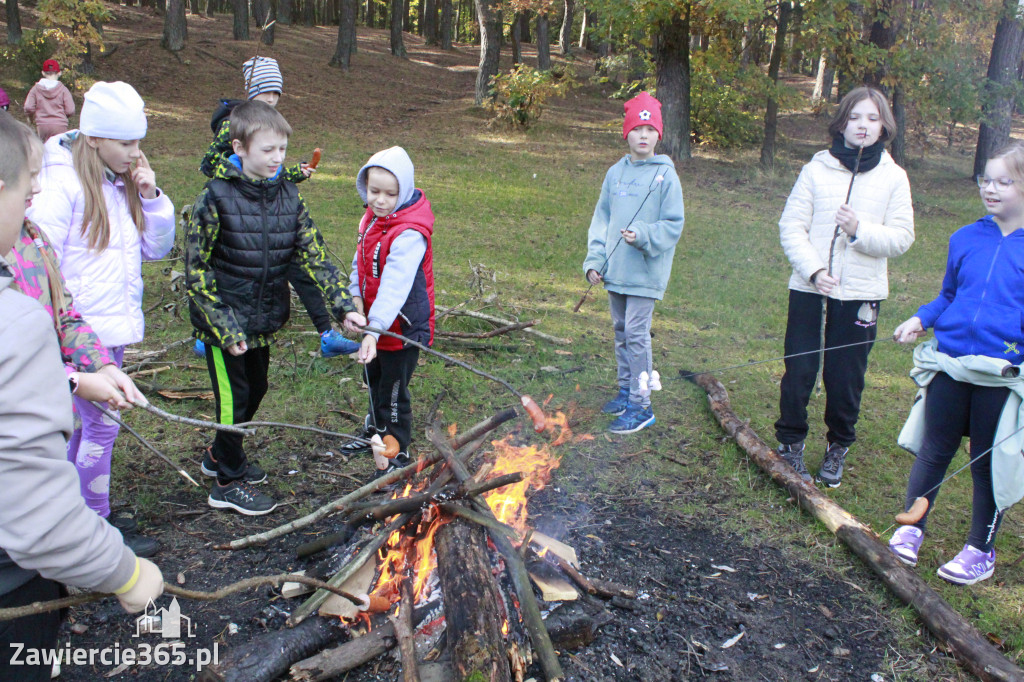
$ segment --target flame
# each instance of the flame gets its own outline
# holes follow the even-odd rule
[[[509,622],[507,618],[503,620],[503,623],[501,629],[501,631],[502,635],[507,637],[507,636],[509,632]]]

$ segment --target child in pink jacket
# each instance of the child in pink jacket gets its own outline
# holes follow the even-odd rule
[[[42,78],[32,88],[26,97],[24,111],[33,119],[40,137],[45,141],[51,136],[64,133],[69,129],[69,119],[75,112],[75,106],[70,90],[59,81],[61,70],[58,61],[49,58],[43,63]]]

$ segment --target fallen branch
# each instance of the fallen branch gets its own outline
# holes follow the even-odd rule
[[[222,599],[239,592],[267,585],[276,587],[285,582],[299,582],[320,589],[324,589],[357,603],[363,601],[358,597],[350,594],[324,581],[303,575],[293,574],[279,574],[269,576],[253,577],[236,582],[211,592],[190,590],[171,583],[164,582],[164,592],[173,596],[202,601],[213,601]],[[114,595],[98,592],[88,592],[54,600],[34,603],[23,606],[0,609],[0,622],[45,613],[98,601]]]
[[[509,325],[514,323],[513,321],[501,318],[484,313],[474,311],[462,310],[457,310],[454,308],[443,308],[439,307],[435,310],[439,316],[451,315],[454,316],[466,316],[484,320],[501,325]],[[567,345],[571,343],[570,339],[563,338],[552,336],[531,328],[525,331],[549,342],[561,345]]]
[[[125,429],[138,440],[141,444],[159,457],[163,461],[175,470],[175,471],[197,487],[201,487],[188,473],[154,446],[146,439],[130,427],[112,412],[106,409],[96,402],[91,403],[106,416]]]
[[[177,347],[183,345],[194,342],[191,337],[176,341],[159,349],[148,351],[139,351],[138,355],[142,358],[142,362],[122,368],[125,373],[130,373],[141,368],[154,358],[164,354]]]
[[[414,602],[411,594],[410,581],[408,576],[402,581],[400,607],[395,615],[389,616],[389,620],[393,627],[398,644],[401,657],[403,682],[420,682],[416,657],[413,624],[413,612]]]
[[[248,435],[254,432],[236,425],[229,425],[172,414],[154,406],[150,403],[133,403],[135,406],[145,410],[167,421],[186,424],[203,428],[218,430],[239,435]]]
[[[345,631],[337,620],[323,619],[314,619],[297,628],[269,631],[260,634],[248,642],[228,649],[227,653],[217,662],[204,668],[199,677],[200,682],[270,682],[277,679],[288,670],[290,665],[337,641]]]
[[[228,550],[237,550],[272,540],[309,526],[331,514],[344,510],[354,503],[397,481],[412,475],[441,459],[441,455],[436,453],[425,457],[421,456],[416,462],[377,479],[352,492],[325,505],[305,516],[267,531],[255,534],[223,544],[215,545],[213,549]],[[514,418],[517,413],[510,407],[484,420],[456,436],[451,442],[452,448],[461,448],[479,439],[502,424]]]
[[[292,665],[289,671],[291,680],[299,682],[318,682],[337,679],[345,673],[376,658],[394,647],[396,643],[394,627],[390,621],[385,624],[374,628],[366,634],[332,649],[321,651],[317,654]]]
[[[710,408],[723,428],[774,481],[788,490],[803,508],[826,526],[875,572],[892,592],[915,609],[926,626],[936,638],[948,645],[956,658],[973,673],[983,680],[1005,682],[1024,680],[1024,671],[999,653],[975,627],[962,617],[915,573],[904,566],[882,543],[875,533],[812,485],[804,482],[800,476],[765,444],[755,432],[732,411],[727,392],[723,385],[710,374],[692,376],[693,381],[707,392]]]
[[[485,339],[508,333],[513,331],[527,329],[539,323],[539,320],[530,320],[530,321],[514,323],[499,327],[486,332],[478,332],[436,331],[434,335],[446,338],[469,339]]]

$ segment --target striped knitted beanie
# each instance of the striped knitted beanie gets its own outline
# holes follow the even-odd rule
[[[261,93],[270,92],[283,93],[283,78],[277,61],[273,58],[257,56],[243,63],[243,76],[247,90],[247,96],[250,100]]]

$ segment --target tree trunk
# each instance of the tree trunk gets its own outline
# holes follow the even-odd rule
[[[517,12],[513,17],[511,29],[512,49],[512,61],[515,66],[522,62],[521,53],[522,40],[521,13]]]
[[[274,45],[276,24],[276,11],[277,0],[269,0],[267,10],[262,26],[266,26],[270,24],[261,34],[261,42],[266,45],[270,46]]]
[[[578,47],[582,49],[591,50],[591,42],[589,34],[589,29],[594,23],[594,12],[588,9],[584,9],[581,24],[580,35],[578,43]]]
[[[404,0],[403,15],[403,31],[411,33],[413,32],[413,17],[411,0]]]
[[[391,55],[402,58],[407,58],[407,54],[402,35],[403,24],[405,17],[405,4],[404,0],[391,0],[390,45]]]
[[[892,110],[897,129],[893,138],[890,144],[890,153],[897,164],[904,167],[906,166],[906,111],[905,94],[901,85],[897,85],[894,89],[892,99]]]
[[[460,519],[456,519],[441,527],[437,534],[436,548],[440,583],[443,589],[448,650],[458,679],[479,679],[494,682],[509,682],[511,678],[504,642],[500,629],[502,621],[506,616],[499,591],[491,569],[486,534],[482,528]]]
[[[181,51],[184,47],[187,39],[187,26],[185,14],[185,6],[186,0],[168,0],[167,12],[165,16],[163,38],[161,43],[164,48],[173,52]]]
[[[270,10],[270,4],[269,0],[251,0],[251,9],[252,17],[258,27],[263,27],[268,21]]]
[[[500,52],[499,38],[501,27],[496,20],[496,9],[500,4],[500,0],[474,0],[478,20],[480,35],[480,55],[479,68],[475,86],[474,100],[476,106],[481,106],[485,99],[489,99],[490,79],[498,73]]]
[[[22,31],[20,17],[20,10],[18,0],[6,0],[7,41],[11,45],[15,45],[20,43],[22,39]]]
[[[768,77],[773,87],[777,85],[782,55],[785,50],[787,32],[792,11],[792,4],[788,0],[779,3],[776,33],[773,48],[769,62]],[[777,131],[778,100],[773,88],[770,92],[767,102],[764,123],[764,137],[760,157],[760,167],[765,170],[771,170],[774,166],[775,143]]]
[[[800,36],[802,28],[804,7],[802,3],[798,2],[793,5],[790,21],[790,25],[787,31],[787,41],[789,45],[789,57],[787,61],[789,65],[788,71],[792,73],[800,73],[803,67],[804,53],[803,54],[804,47]]]
[[[452,0],[437,0],[440,5],[440,29],[439,33],[440,41],[440,46],[442,50],[451,50],[453,45],[453,13]]]
[[[537,68],[542,71],[547,71],[551,69],[549,29],[549,19],[546,13],[538,12],[536,20],[536,32]]]
[[[655,51],[655,71],[658,96],[661,102],[664,133],[661,151],[676,160],[688,159],[691,155],[690,146],[691,123],[690,118],[690,75],[689,52],[690,22],[690,2],[687,1],[681,14],[657,27]]]
[[[364,18],[365,24],[368,28],[375,28],[376,18],[376,3],[372,0],[365,0]]]
[[[814,88],[811,100],[812,106],[816,106],[823,102],[828,102],[830,98],[834,77],[834,56],[825,49],[822,49],[820,54]]]
[[[426,45],[437,45],[439,41],[438,22],[438,7],[437,0],[425,0],[424,4],[422,28],[422,34]]]
[[[1017,67],[1024,52],[1024,27],[1017,17],[1018,0],[1004,0],[1002,16],[998,22],[991,50],[986,79],[983,85],[982,116],[974,162],[974,175],[982,174],[986,163],[993,153],[1009,141],[1009,137],[1016,81]]]
[[[249,19],[248,0],[233,0],[233,39],[241,41],[249,40]]]
[[[565,57],[571,55],[572,39],[572,27],[574,20],[575,0],[564,0],[564,13],[559,36],[559,40],[561,52]]]
[[[350,68],[351,56],[355,42],[356,32],[355,26],[356,22],[357,0],[342,0],[341,14],[339,22],[336,50],[329,63],[332,66],[339,67],[346,71]]]
[[[293,16],[294,0],[278,0],[277,12],[276,14],[278,23],[282,25],[291,25],[293,21]]]
[[[532,38],[530,16],[530,10],[523,10],[519,12],[520,30],[520,38],[525,43],[532,43]]]

